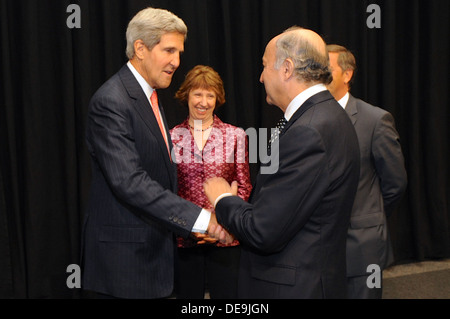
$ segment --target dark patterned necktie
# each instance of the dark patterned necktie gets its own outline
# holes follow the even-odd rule
[[[271,137],[268,144],[268,154],[271,154],[271,144],[278,139],[278,138],[280,134],[283,130],[287,122],[287,121],[283,116],[277,123],[271,135]]]

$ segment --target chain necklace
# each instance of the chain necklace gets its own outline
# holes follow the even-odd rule
[[[200,132],[204,132],[209,129],[213,127],[214,121],[206,128],[204,129],[198,129],[194,128],[190,123],[189,126],[192,130],[199,132],[202,131]]]

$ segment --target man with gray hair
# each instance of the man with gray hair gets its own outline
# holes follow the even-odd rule
[[[279,168],[272,174],[258,174],[248,203],[233,195],[236,191],[236,184],[229,185],[224,179],[214,178],[207,181],[204,186],[208,199],[214,204],[218,222],[240,241],[242,249],[238,288],[238,295],[243,298],[346,298],[346,266],[345,251],[348,225],[359,178],[359,151],[356,133],[348,116],[325,87],[331,80],[325,43],[319,35],[310,30],[294,27],[277,36],[268,43],[263,58],[263,70],[259,80],[264,84],[268,103],[279,107],[284,113],[278,137],[271,142],[279,145],[273,149],[279,152]]]
[[[176,196],[176,165],[171,159],[170,152],[172,148],[169,131],[162,106],[156,95],[157,90],[167,88],[170,84],[174,73],[180,64],[180,55],[183,51],[187,28],[182,20],[167,10],[148,8],[141,11],[130,21],[127,31],[127,55],[130,61],[94,94],[89,105],[86,138],[87,144],[92,160],[92,184],[83,226],[82,257],[83,289],[98,293],[100,297],[113,298],[165,298],[172,294],[174,279],[174,233],[186,237],[194,232],[203,233],[216,222],[215,216],[190,202]],[[222,231],[222,239],[227,238]]]

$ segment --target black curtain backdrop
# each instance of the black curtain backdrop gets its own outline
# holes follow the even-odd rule
[[[66,284],[68,264],[79,264],[81,225],[90,182],[90,159],[85,146],[84,134],[88,103],[94,92],[127,61],[125,55],[125,30],[130,19],[141,9],[150,6],[168,9],[182,18],[187,24],[189,31],[181,66],[175,75],[171,87],[161,92],[170,127],[176,125],[186,117],[187,111],[172,99],[188,70],[198,64],[210,65],[220,73],[225,83],[227,103],[217,111],[221,120],[245,128],[271,128],[281,114],[281,110],[266,104],[264,88],[259,82],[262,55],[268,41],[288,27],[296,25],[315,30],[329,43],[342,44],[353,51],[357,59],[358,69],[352,94],[387,110],[394,115],[401,138],[409,179],[408,189],[399,207],[389,220],[396,262],[417,261],[450,257],[449,192],[449,112],[450,0],[413,1],[391,0],[179,0],[155,1],[133,0],[0,0],[0,161],[0,298],[79,298],[83,296],[82,289],[69,289]],[[81,29],[69,29],[65,22],[72,12],[66,12],[69,4],[78,4],[81,9]],[[368,17],[367,8],[373,2],[381,8],[381,28],[369,29],[366,23]],[[252,178],[256,176],[257,164],[252,164]]]

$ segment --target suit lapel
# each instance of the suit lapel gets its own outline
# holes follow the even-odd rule
[[[160,131],[159,126],[148,99],[141,87],[126,64],[119,72],[119,75],[130,97],[135,100],[135,108],[152,134],[156,139],[161,150],[164,155],[165,160],[164,162],[171,176],[171,181],[174,181],[175,176],[174,171],[174,164],[170,160],[165,141]],[[163,109],[159,100],[158,100],[160,107],[160,112],[168,137],[169,147],[170,151],[172,148],[172,144],[167,123]]]
[[[357,114],[358,112],[357,107],[356,100],[351,94],[349,98],[349,99],[345,108],[345,109],[351,120],[354,126],[357,120]]]
[[[304,102],[298,110],[293,114],[291,118],[285,126],[284,130],[281,132],[280,137],[284,134],[284,132],[288,130],[290,126],[292,126],[294,122],[298,119],[309,109],[315,105],[324,101],[333,99],[333,96],[328,92],[330,91],[322,91],[312,96]]]

